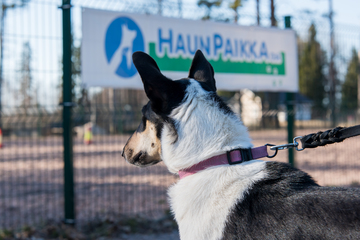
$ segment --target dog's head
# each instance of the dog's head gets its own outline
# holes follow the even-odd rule
[[[129,162],[138,166],[146,166],[155,164],[161,161],[161,136],[162,130],[165,124],[173,130],[173,136],[171,136],[173,143],[177,141],[176,123],[169,116],[171,112],[183,102],[186,95],[186,87],[190,84],[189,79],[196,79],[205,90],[215,92],[216,90],[214,75],[214,71],[210,63],[206,60],[201,51],[197,51],[192,63],[189,74],[189,78],[186,78],[174,81],[169,79],[162,74],[156,63],[148,54],[141,52],[135,52],[133,55],[133,61],[140,75],[143,82],[146,94],[150,101],[142,108],[142,120],[138,128],[125,145],[123,152],[124,158]]]
[[[220,151],[226,151],[236,147],[231,145],[233,140],[238,137],[231,134],[239,123],[238,119],[216,94],[216,88],[213,68],[199,49],[195,55],[190,68],[188,78],[173,81],[162,74],[154,59],[142,52],[134,52],[133,61],[142,79],[146,94],[150,101],[142,108],[142,120],[138,128],[128,141],[123,150],[123,156],[130,163],[142,167],[155,164],[163,160],[171,172],[193,165],[209,156],[213,156]]]

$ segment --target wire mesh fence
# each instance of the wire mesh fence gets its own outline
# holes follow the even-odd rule
[[[2,1],[8,7],[2,18],[4,26],[2,33],[3,43],[1,128],[3,135],[3,146],[0,150],[0,229],[18,228],[27,225],[45,224],[49,220],[59,221],[64,218],[63,175],[63,149],[61,107],[57,105],[61,100],[62,60],[61,11],[57,9],[62,1],[44,0],[31,0],[22,5],[12,7],[13,1]],[[75,189],[76,219],[80,225],[95,219],[114,219],[126,216],[144,216],[148,218],[159,218],[169,209],[166,193],[166,189],[177,180],[177,176],[171,175],[163,164],[144,169],[137,168],[126,163],[121,155],[124,144],[141,119],[141,107],[148,102],[144,92],[136,90],[93,88],[83,91],[78,68],[74,66],[74,96],[78,105],[73,108]],[[359,172],[360,164],[356,153],[360,146],[358,139],[352,138],[341,144],[296,153],[296,166],[308,172],[322,185],[358,185],[360,181]],[[277,106],[267,109],[261,103],[261,98],[265,98],[266,93],[252,93],[244,91],[240,93],[231,93],[223,97],[248,127],[255,147],[266,143],[283,144],[286,140],[286,110],[279,93]],[[182,5],[175,1],[165,1],[160,9],[157,1],[95,1],[75,0],[73,4],[73,18],[74,60],[78,59],[76,48],[81,50],[81,7],[151,14],[161,14],[165,16],[188,18],[198,20],[206,13],[206,9]],[[300,136],[333,127],[327,109],[314,115],[308,102],[296,105],[296,135]],[[350,57],[350,51],[353,46],[359,48],[359,29],[340,26],[338,37],[338,54],[339,79],[343,76]],[[356,111],[339,112],[337,122],[341,126],[350,126],[360,122]],[[293,19],[293,25],[300,38],[306,38],[308,29],[311,23],[301,19]],[[318,21],[319,30],[318,38],[327,53],[328,31],[323,29],[328,25],[323,21]],[[232,16],[232,11],[225,9],[218,9],[212,12],[214,19],[226,20]],[[275,161],[287,162],[287,151],[281,151]],[[242,17],[254,17],[245,12]],[[91,128],[92,138],[87,138]]]
[[[110,134],[110,130],[100,126],[110,126],[107,120],[117,113],[105,111],[106,107],[98,106],[102,110],[101,114],[104,118],[98,124],[93,126],[93,137],[90,144],[84,141],[84,133],[89,125],[85,124],[75,127],[74,139],[74,153],[76,218],[79,224],[84,224],[95,219],[109,220],[139,215],[147,218],[156,219],[164,215],[169,208],[167,201],[166,189],[177,180],[177,176],[171,175],[163,164],[158,165],[143,169],[135,167],[125,162],[121,155],[123,146],[130,135],[117,132]],[[58,117],[54,117],[47,126],[43,126],[40,132],[36,124],[26,126],[26,121],[32,123],[42,117],[36,114],[32,117],[12,117],[12,122],[17,124],[4,135],[4,146],[0,153],[0,200],[1,214],[0,223],[2,228],[9,228],[34,224],[43,224],[50,220],[63,220],[63,161],[61,129],[57,126]],[[319,184],[331,186],[336,185],[355,186],[360,183],[359,171],[360,165],[356,154],[360,146],[357,138],[347,140],[343,143],[296,153],[296,166],[312,175]],[[266,143],[279,144],[285,143],[287,133],[282,121],[278,127],[249,126],[254,145],[259,146]],[[312,119],[312,122],[296,121],[296,135],[300,136],[330,128],[330,122]],[[274,160],[283,162],[287,162],[287,151],[281,151]],[[129,131],[134,125],[127,125],[126,115],[120,115],[123,127]],[[264,115],[273,115],[278,116],[279,112],[272,112]],[[132,122],[137,122],[135,117]]]

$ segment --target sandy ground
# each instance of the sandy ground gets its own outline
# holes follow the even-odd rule
[[[85,224],[94,219],[115,219],[119,217],[139,215],[154,219],[159,218],[169,209],[167,202],[166,189],[177,180],[177,176],[171,175],[164,165],[160,164],[149,168],[140,169],[126,163],[121,156],[121,149],[129,136],[95,136],[93,145],[84,145],[80,140],[75,139],[74,146],[75,188],[76,218],[79,224]],[[58,137],[48,137],[44,138],[4,138],[4,148],[0,150],[0,228],[8,228],[35,224],[43,224],[49,219],[59,220],[63,218],[63,170],[62,139]],[[341,143],[315,149],[310,149],[296,153],[296,166],[312,175],[317,182],[322,185],[355,185],[360,182],[360,164],[358,153],[360,143],[359,138],[353,138]],[[279,144],[286,143],[286,130],[269,131],[250,131],[255,147],[266,143]],[[287,162],[287,151],[281,151],[276,158],[271,160]],[[305,135],[315,130],[298,130],[296,135]]]

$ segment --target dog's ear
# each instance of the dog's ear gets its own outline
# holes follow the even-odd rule
[[[216,86],[214,76],[214,72],[213,68],[209,62],[208,62],[203,54],[200,50],[197,50],[193,59],[190,69],[189,74],[189,78],[192,78],[200,82],[203,82],[208,88],[208,90],[212,91],[216,91]]]
[[[163,112],[168,110],[167,107],[169,100],[170,94],[176,91],[176,83],[166,77],[161,73],[159,68],[155,61],[152,57],[147,54],[143,52],[134,52],[132,56],[133,62],[139,73],[141,78],[144,85],[144,89],[148,98],[150,99],[151,105],[153,110],[157,113]]]

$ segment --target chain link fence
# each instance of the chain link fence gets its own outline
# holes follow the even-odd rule
[[[64,218],[63,177],[63,148],[61,107],[62,55],[61,12],[58,8],[62,2],[55,0],[38,0],[26,1],[22,4],[10,1],[2,1],[4,6],[2,40],[2,90],[1,127],[3,135],[3,146],[0,150],[0,229],[10,229],[30,225],[41,225],[50,220],[59,221]],[[154,14],[200,20],[206,13],[206,9],[181,4],[177,1],[164,1],[160,9],[157,1],[118,1],[114,0],[98,1],[73,0],[72,17],[73,26],[74,96],[78,105],[73,108],[75,189],[76,219],[80,226],[97,219],[106,220],[134,216],[140,216],[153,219],[160,218],[168,211],[166,189],[177,180],[177,176],[171,175],[163,164],[144,169],[137,168],[125,162],[121,155],[124,144],[141,119],[141,107],[148,102],[144,92],[136,90],[95,88],[83,89],[80,76],[81,64],[79,59],[81,47],[81,7],[87,7],[108,10]],[[283,92],[276,95],[269,93],[255,93],[246,91],[229,93],[221,95],[249,128],[255,146],[263,145],[267,143],[282,144],[287,140],[285,100]],[[352,138],[341,144],[296,153],[296,167],[309,172],[321,185],[358,185],[360,181],[359,173],[360,163],[357,157],[357,150],[360,146],[358,139]],[[333,127],[327,109],[315,115],[323,117],[313,118],[310,100],[299,98],[296,107],[296,136],[304,135]],[[352,47],[359,49],[360,29],[349,26],[335,26],[338,54],[336,60],[339,80],[344,78]],[[325,52],[329,52],[329,33],[326,21],[313,19],[293,19],[292,23],[300,39],[308,39],[307,31],[314,20],[318,29],[317,37]],[[338,112],[338,124],[344,126],[354,125],[360,122],[357,113],[353,111],[348,113]],[[212,10],[212,18],[220,20],[231,21],[233,14],[232,10],[221,8]],[[282,150],[274,160],[287,162],[287,152]],[[276,104],[270,108],[262,103],[267,99],[277,98]],[[243,18],[256,18],[250,14],[242,13]],[[94,136],[86,140],[90,127]],[[279,26],[283,25],[282,19],[278,21]]]

